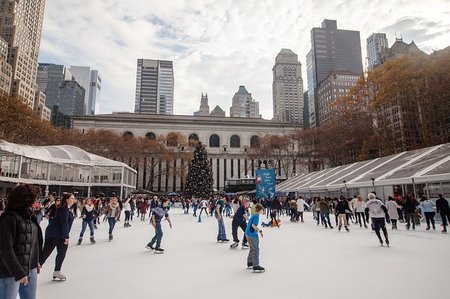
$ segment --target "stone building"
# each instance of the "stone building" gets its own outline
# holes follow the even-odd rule
[[[232,178],[236,179],[254,177],[254,171],[265,164],[277,165],[277,161],[261,161],[257,159],[253,160],[248,158],[247,152],[250,147],[258,144],[260,136],[268,134],[273,135],[280,135],[287,134],[298,128],[298,124],[280,123],[262,119],[201,116],[162,115],[123,113],[110,114],[91,116],[79,116],[73,118],[73,126],[83,132],[93,129],[111,129],[123,135],[144,136],[148,138],[155,138],[160,135],[167,136],[172,133],[181,134],[191,140],[197,140],[206,146],[214,177],[214,189],[223,190],[227,181]],[[160,161],[155,170],[145,169],[142,164],[138,169],[138,180],[137,187],[143,187],[155,191],[169,192],[183,190],[185,177],[174,175],[167,176],[161,173],[151,186],[148,181],[149,171],[164,173],[159,169],[164,169],[166,162]],[[306,172],[299,163],[293,163],[291,168],[286,174],[281,168],[277,168],[277,178],[287,178],[296,173]],[[189,161],[176,160],[175,167],[186,166]]]

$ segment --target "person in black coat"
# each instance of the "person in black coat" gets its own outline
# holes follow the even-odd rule
[[[443,228],[442,233],[446,233],[447,231],[447,223],[450,222],[450,209],[448,201],[444,198],[442,194],[438,194],[438,199],[436,202],[436,212],[441,215],[442,222]]]
[[[36,217],[33,213],[32,206],[41,194],[41,190],[39,186],[25,184],[17,186],[9,193],[4,213],[0,216],[0,286],[0,298],[16,298],[18,294],[22,298],[36,298],[37,282],[37,275],[40,269],[39,260],[42,250],[42,242],[43,244],[42,232],[38,223]]]
[[[72,193],[64,193],[59,206],[56,210],[55,215],[52,221],[49,221],[49,224],[46,229],[45,236],[45,240],[41,262],[42,266],[56,247],[57,249],[57,253],[55,261],[55,266],[53,274],[53,279],[66,280],[66,276],[61,271],[62,264],[65,258],[69,243],[69,235],[72,225],[74,217],[71,211],[71,207],[76,203],[76,199]]]

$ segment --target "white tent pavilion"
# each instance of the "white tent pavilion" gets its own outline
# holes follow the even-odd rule
[[[50,189],[69,191],[77,190],[87,196],[94,192],[101,192],[105,190],[113,191],[122,197],[136,188],[137,171],[123,163],[89,153],[77,147],[69,145],[45,146],[33,146],[14,144],[0,139],[0,191],[0,195],[6,191],[11,184],[23,183],[36,184],[45,186],[47,194]]]
[[[276,186],[277,192],[296,192],[307,197],[318,196],[337,196],[341,195],[352,196],[356,194],[366,194],[373,191],[384,198],[398,194],[425,194],[431,197],[436,197],[439,192],[448,197],[450,196],[450,142],[432,147],[403,152],[388,156],[322,170],[299,176],[294,177]]]

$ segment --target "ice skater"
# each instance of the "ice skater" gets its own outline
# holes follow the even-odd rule
[[[242,244],[242,249],[246,249],[249,247],[247,241],[245,234],[248,219],[248,215],[247,215],[249,203],[247,198],[243,198],[240,206],[236,211],[234,214],[232,222],[232,234],[234,243],[230,245],[230,248],[235,248],[239,245],[238,230],[239,226],[244,232],[244,234]]]
[[[380,201],[382,200],[377,199],[375,194],[369,192],[368,197],[369,201],[366,203],[366,207],[365,212],[367,222],[369,219],[369,215],[372,220],[372,224],[381,246],[384,246],[382,236],[381,238],[380,229],[382,230],[385,238],[386,245],[389,247],[389,242],[385,219],[389,222],[389,217],[387,207]]]
[[[151,218],[151,223],[155,230],[155,235],[152,239],[145,247],[150,250],[155,250],[155,253],[164,253],[164,249],[161,248],[161,242],[163,235],[163,233],[161,225],[161,221],[164,216],[168,222],[171,229],[172,225],[168,212],[167,208],[168,202],[164,197],[161,201],[161,205],[153,210]],[[156,247],[153,246],[156,244]]]
[[[438,194],[438,198],[436,202],[436,212],[441,216],[443,229],[441,233],[447,233],[447,225],[449,220],[450,222],[450,209],[448,201],[444,198],[442,194]]]
[[[336,206],[336,212],[338,215],[339,220],[338,231],[340,231],[342,226],[343,224],[347,232],[349,232],[348,224],[347,211],[349,211],[349,206],[348,202],[345,198],[341,196]]]
[[[90,240],[91,244],[95,244],[96,242],[94,236],[94,219],[95,207],[91,198],[88,198],[85,204],[82,209],[81,216],[83,220],[82,221],[82,229],[80,233],[77,245],[81,245],[85,231],[86,231],[87,226],[89,226],[90,232]]]
[[[72,193],[64,193],[60,205],[56,210],[53,220],[49,221],[49,224],[46,229],[45,234],[45,240],[42,255],[40,258],[40,265],[44,265],[47,259],[56,247],[57,253],[55,260],[55,266],[53,274],[53,280],[66,280],[66,276],[61,271],[62,265],[65,258],[69,243],[69,236],[74,218],[71,210],[72,206],[76,203],[76,199]]]
[[[364,223],[364,227],[367,228],[367,226],[364,214],[366,206],[366,204],[362,196],[360,195],[359,194],[356,198],[357,200],[353,204],[354,209],[355,213],[355,223],[359,223],[360,227],[362,227],[362,223]]]
[[[218,223],[218,229],[217,242],[227,242],[230,240],[226,238],[226,233],[223,216],[224,208],[225,204],[223,198],[219,197],[216,202],[214,210],[214,214],[216,219]]]
[[[266,270],[260,266],[259,259],[259,238],[258,233],[263,237],[262,230],[258,228],[258,226],[260,215],[264,213],[264,207],[260,204],[256,204],[255,209],[255,214],[252,215],[248,222],[245,232],[248,241],[250,246],[250,248],[247,259],[247,269],[253,269],[254,272],[263,272]]]
[[[386,203],[386,207],[388,211],[389,219],[390,217],[391,226],[392,230],[397,230],[397,223],[399,216],[399,215],[398,211],[400,207],[396,202],[393,197],[389,196],[388,198],[388,202]]]
[[[117,197],[113,197],[107,207],[107,211],[109,228],[109,241],[113,241],[113,231],[117,220],[120,215],[121,212]]]

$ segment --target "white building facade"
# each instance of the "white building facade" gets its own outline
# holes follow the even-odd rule
[[[268,135],[281,135],[288,134],[299,128],[296,124],[281,123],[260,119],[199,116],[159,115],[124,113],[100,115],[92,117],[74,117],[74,127],[84,132],[93,129],[111,129],[123,135],[144,136],[151,138],[161,135],[166,136],[172,133],[179,133],[189,139],[197,140],[206,146],[214,178],[214,189],[223,190],[227,180],[253,177],[255,170],[262,166],[263,161],[256,159],[249,159],[247,152],[251,146],[257,144],[260,136]],[[153,181],[153,185],[148,185],[149,170],[140,165],[138,169],[138,188],[143,187],[154,191],[169,192],[183,190],[185,177],[174,175],[167,176],[163,174]],[[295,173],[306,172],[299,163],[293,162],[287,174],[281,168],[277,168],[277,178],[289,178]],[[166,161],[161,161],[153,171],[157,172],[166,167]],[[186,166],[190,161],[176,160],[176,167]],[[270,161],[271,164],[276,166],[278,161]]]

